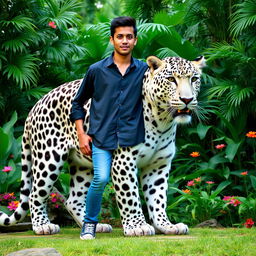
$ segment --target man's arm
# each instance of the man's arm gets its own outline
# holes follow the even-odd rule
[[[72,102],[72,106],[70,116],[70,121],[75,122],[76,128],[77,133],[79,141],[79,146],[82,153],[86,155],[91,155],[91,151],[90,144],[92,142],[92,138],[89,135],[85,134],[85,132],[83,126],[85,115],[84,108],[83,108],[85,101],[91,98],[93,94],[93,76],[91,70],[89,69],[75,97]]]
[[[77,119],[79,120],[75,120],[75,123],[78,137],[79,141],[79,146],[82,153],[86,155],[91,155],[92,152],[91,149],[90,143],[92,142],[92,138],[84,132],[83,123],[84,122],[83,119]]]

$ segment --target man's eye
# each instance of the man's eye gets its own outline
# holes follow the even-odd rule
[[[132,34],[128,34],[127,37],[128,40],[130,40],[134,38]]]
[[[117,35],[118,40],[119,39],[122,39],[123,37],[123,35]]]

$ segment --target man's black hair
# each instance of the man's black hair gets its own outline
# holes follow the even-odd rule
[[[118,27],[130,26],[134,28],[134,32],[135,38],[137,35],[136,20],[134,18],[127,16],[119,16],[121,17],[114,18],[111,23],[110,32],[111,30],[111,35],[113,38],[115,31],[115,29]]]

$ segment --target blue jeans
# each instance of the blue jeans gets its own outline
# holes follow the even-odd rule
[[[84,222],[89,223],[98,223],[98,215],[100,211],[101,207],[101,203],[104,189],[109,180],[110,176],[111,167],[112,159],[112,150],[105,150],[98,148],[92,144],[92,157],[94,173],[93,179],[89,188],[86,200],[86,204],[85,217]]]

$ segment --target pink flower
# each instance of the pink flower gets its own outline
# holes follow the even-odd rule
[[[237,206],[241,204],[241,200],[240,202],[239,200],[234,197],[236,196],[224,196],[223,200],[226,201],[228,201],[228,204],[231,204],[236,207]]]
[[[9,202],[9,203],[7,207],[11,210],[16,210],[18,208],[19,202],[20,201],[13,201]]]
[[[54,197],[50,200],[55,203],[56,201],[57,203],[57,198],[55,197]]]
[[[48,26],[49,26],[54,29],[56,29],[57,26],[56,26],[54,21],[50,21],[48,24]]]
[[[5,166],[4,169],[1,170],[4,172],[8,172],[12,171],[12,167],[10,166]]]
[[[245,171],[240,173],[242,176],[247,176],[248,175],[248,171]]]
[[[187,186],[195,186],[194,180],[189,181],[187,182]]]
[[[59,204],[55,204],[54,206],[55,208],[59,208],[61,206]]]
[[[224,144],[219,144],[214,147],[217,149],[221,149],[227,146]]]
[[[230,201],[232,197],[230,196],[224,196],[223,200],[226,201]]]
[[[216,182],[210,181],[206,181],[207,184],[214,184]]]
[[[250,228],[254,225],[254,221],[251,219],[253,218],[249,218],[249,220],[248,218],[244,224],[246,227],[246,228]]]

